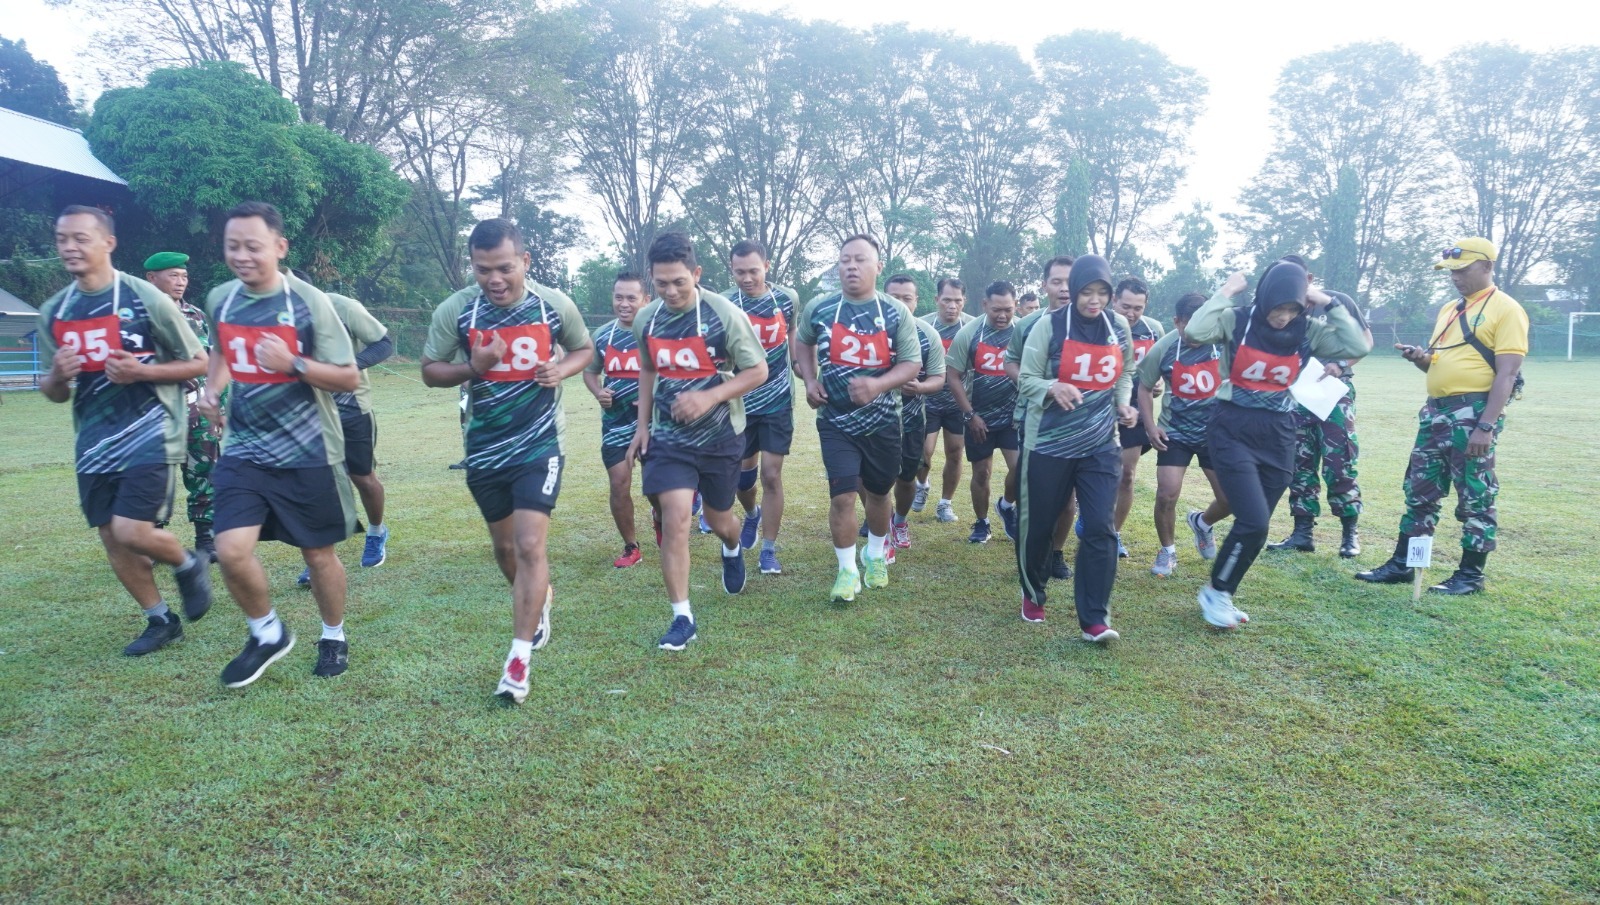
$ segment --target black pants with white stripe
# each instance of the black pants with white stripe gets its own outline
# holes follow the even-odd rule
[[[1237,406],[1229,402],[1219,402],[1208,426],[1207,439],[1212,464],[1232,510],[1234,523],[1213,564],[1211,583],[1214,588],[1232,594],[1267,541],[1271,516],[1293,478],[1296,443],[1294,413]]]
[[[1025,451],[1020,458],[1019,489],[1019,536],[1016,546],[1022,593],[1043,607],[1046,602],[1046,585],[1050,572],[1053,528],[1075,490],[1083,528],[1075,559],[1074,596],[1080,627],[1108,624],[1109,605],[1118,563],[1114,510],[1115,496],[1122,469],[1120,450],[1114,446],[1082,458],[1065,459]]]

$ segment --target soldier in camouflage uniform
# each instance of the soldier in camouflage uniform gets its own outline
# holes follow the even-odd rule
[[[215,564],[217,560],[212,531],[214,495],[210,477],[219,452],[220,431],[200,414],[195,404],[205,381],[202,376],[182,383],[188,414],[186,439],[187,453],[181,472],[188,498],[187,513],[195,531],[195,549]],[[174,300],[191,328],[208,352],[212,346],[204,312],[183,299],[189,280],[186,266],[189,256],[176,252],[161,252],[150,256],[144,263],[146,280],[159,288]]]
[[[1427,375],[1428,399],[1419,413],[1419,428],[1404,480],[1406,511],[1400,522],[1398,542],[1391,558],[1378,568],[1357,574],[1359,580],[1380,583],[1410,582],[1412,572],[1406,565],[1409,538],[1434,534],[1441,502],[1454,484],[1457,494],[1456,518],[1463,523],[1461,562],[1453,575],[1430,590],[1455,596],[1483,591],[1485,559],[1496,548],[1496,500],[1495,443],[1504,425],[1504,410],[1516,391],[1522,361],[1528,349],[1528,318],[1519,303],[1493,285],[1493,268],[1498,249],[1486,238],[1467,238],[1444,250],[1434,269],[1447,269],[1460,300],[1441,307],[1428,347],[1397,345],[1399,352]]]

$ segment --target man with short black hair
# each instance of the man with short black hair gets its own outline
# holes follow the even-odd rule
[[[941,522],[956,522],[952,499],[961,479],[961,465],[965,442],[965,423],[951,393],[950,383],[948,379],[943,387],[925,401],[926,434],[923,457],[924,462],[916,480],[912,511],[922,512],[930,489],[931,462],[942,431],[945,461],[943,466],[941,491],[936,508],[936,519]],[[947,277],[939,280],[936,286],[935,310],[921,319],[936,328],[946,355],[959,330],[975,318],[965,311],[965,286],[959,278]]]
[[[853,601],[862,587],[880,588],[888,586],[886,545],[891,523],[889,493],[895,482],[901,453],[900,387],[916,377],[922,365],[917,330],[905,305],[875,289],[883,266],[880,246],[872,237],[859,234],[846,239],[839,252],[840,290],[813,299],[800,319],[795,345],[796,367],[806,384],[808,403],[818,411],[817,429],[831,496],[829,526],[839,568],[831,595],[833,601]],[[856,496],[865,489],[868,536],[860,571],[856,570]]]
[[[175,536],[158,526],[169,518],[180,463],[184,460],[186,419],[180,385],[204,372],[208,356],[172,299],[152,284],[116,271],[110,259],[117,243],[112,218],[98,209],[75,205],[65,208],[55,222],[55,243],[61,263],[74,281],[40,306],[38,338],[50,366],[38,388],[51,403],[71,402],[75,440],[74,460],[81,507],[90,527],[96,528],[114,573],[145,614],[146,628],[123,652],[130,657],[151,653],[183,637],[181,619],[169,610],[153,578],[153,561],[172,567],[189,621],[201,619],[212,605],[207,559],[185,549]]]
[[[890,542],[887,548],[888,563],[894,564],[897,549],[908,549],[911,544],[908,516],[914,500],[916,475],[922,464],[925,434],[925,400],[940,389],[944,383],[945,363],[943,345],[936,329],[925,320],[917,319],[913,322],[918,330],[922,367],[916,378],[901,386],[901,456],[899,473],[895,484]],[[918,302],[917,285],[911,276],[900,272],[885,281],[885,292],[915,313]]]
[[[673,617],[657,648],[679,652],[698,637],[690,596],[689,526],[697,490],[705,519],[722,543],[722,586],[729,595],[741,593],[746,583],[746,569],[739,541],[740,521],[733,513],[739,467],[745,451],[743,398],[767,379],[767,358],[748,317],[724,297],[700,288],[701,269],[692,243],[682,232],[661,234],[646,252],[655,299],[635,318],[633,331],[641,349],[640,414],[629,456],[643,461],[643,490],[660,514],[662,527],[661,564],[664,585]]]
[[[1160,322],[1144,314],[1148,305],[1149,287],[1143,280],[1136,277],[1128,277],[1119,282],[1114,292],[1113,309],[1127,320],[1130,326],[1134,351],[1133,399],[1137,400],[1139,391],[1138,365],[1165,331]],[[1122,466],[1115,507],[1115,525],[1119,558],[1130,554],[1121,537],[1121,532],[1132,506],[1134,483],[1140,458],[1152,448],[1146,425],[1142,419],[1132,427],[1118,427]],[[1153,393],[1160,394],[1158,385],[1151,388]]]
[[[962,327],[949,347],[946,364],[950,390],[966,426],[966,458],[972,465],[970,493],[976,519],[968,540],[974,544],[986,543],[992,534],[988,517],[993,456],[999,449],[1009,471],[1015,470],[1017,461],[1017,433],[1013,417],[1017,399],[1017,382],[1004,371],[1005,354],[1014,334],[1015,290],[1010,282],[996,281],[987,288],[983,303],[983,316]],[[1017,524],[1014,504],[1003,496],[995,503],[1008,539],[1015,539]]]
[[[646,302],[646,291],[644,278],[633,272],[619,272],[613,280],[612,303],[614,318],[594,332],[595,354],[583,372],[585,385],[601,406],[602,417],[601,458],[608,475],[609,508],[624,546],[621,554],[612,562],[615,568],[627,568],[637,564],[642,557],[637,540],[632,486],[633,464],[627,452],[636,431],[639,414],[638,401],[641,366],[639,348],[632,329],[638,312]]]
[[[344,630],[346,575],[333,547],[357,530],[353,495],[344,463],[344,438],[332,392],[354,392],[360,380],[349,336],[323,292],[280,270],[289,250],[280,212],[270,204],[246,201],[227,212],[224,228],[224,259],[236,278],[210,291],[206,310],[217,341],[199,404],[202,414],[223,427],[223,447],[215,472],[217,547],[224,580],[247,619],[250,633],[243,651],[224,668],[221,681],[230,688],[247,687],[293,648],[295,638],[272,608],[266,574],[254,551],[261,540],[278,540],[301,549],[323,624],[314,676],[330,677],[342,674],[348,667],[348,646]],[[231,385],[224,411],[221,398]]]
[[[745,448],[738,484],[738,497],[745,512],[739,545],[745,550],[755,546],[759,527],[761,540],[760,569],[763,574],[782,574],[775,549],[784,510],[782,467],[792,445],[794,414],[791,362],[792,330],[799,295],[794,290],[767,282],[769,263],[766,248],[755,240],[742,240],[730,250],[729,269],[735,284],[726,297],[746,313],[766,354],[768,371],[765,382],[751,391],[745,399]],[[762,495],[757,503],[758,478]]]
[[[1461,561],[1452,576],[1431,588],[1433,592],[1462,596],[1485,590],[1484,567],[1489,553],[1496,549],[1498,480],[1495,468],[1495,445],[1504,425],[1505,408],[1520,391],[1521,366],[1528,349],[1528,317],[1519,303],[1494,285],[1494,266],[1499,251],[1488,238],[1466,238],[1445,249],[1434,269],[1447,269],[1459,300],[1441,307],[1428,346],[1395,345],[1404,357],[1425,373],[1428,398],[1419,414],[1419,426],[1404,482],[1406,506],[1393,556],[1379,568],[1356,574],[1359,580],[1382,583],[1411,581],[1411,572],[1406,566],[1408,538],[1434,534],[1441,502],[1453,484],[1458,498],[1457,517],[1463,524]]]
[[[1031,291],[1023,293],[1018,299],[1015,319],[1020,320],[1040,310],[1039,294]]]
[[[422,360],[423,382],[435,388],[470,383],[470,418],[466,431],[467,486],[488,527],[496,561],[513,592],[513,637],[496,692],[501,699],[520,705],[529,693],[530,654],[549,643],[553,598],[547,549],[551,516],[559,495],[564,469],[564,412],[561,400],[563,381],[589,364],[594,346],[577,306],[564,293],[527,279],[531,259],[520,230],[511,221],[497,218],[478,222],[469,236],[468,248],[475,284],[453,293],[434,311]]]

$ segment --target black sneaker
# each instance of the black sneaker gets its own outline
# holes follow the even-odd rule
[[[723,586],[727,594],[734,595],[739,594],[744,588],[746,581],[746,568],[742,552],[731,556],[722,556],[722,564]]]
[[[165,646],[182,638],[183,632],[181,621],[177,615],[170,612],[164,616],[147,617],[147,625],[141,635],[123,649],[123,654],[131,657],[142,656],[160,649]]]
[[[1072,578],[1072,572],[1065,560],[1063,551],[1057,550],[1051,552],[1051,571],[1050,578],[1054,580],[1065,580]]]
[[[682,651],[688,643],[696,639],[697,635],[695,623],[688,616],[675,616],[667,632],[658,642],[659,649],[670,651]]]
[[[343,640],[322,639],[318,641],[318,655],[313,674],[318,677],[331,677],[343,674],[348,669],[348,644]]]
[[[284,626],[280,640],[274,644],[262,644],[252,633],[248,638],[243,651],[226,666],[221,677],[223,684],[230,688],[242,688],[256,681],[270,665],[291,651],[295,642],[294,635]]]
[[[207,558],[192,551],[187,551],[192,561],[187,569],[175,569],[174,574],[182,602],[184,616],[192,622],[201,620],[212,606],[212,587]]]
[[[979,519],[974,522],[973,527],[968,539],[970,544],[982,544],[987,543],[990,539],[992,534],[990,524],[987,519]]]

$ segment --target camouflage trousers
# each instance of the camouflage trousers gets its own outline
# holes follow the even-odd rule
[[[1435,534],[1441,502],[1454,485],[1457,495],[1456,518],[1463,524],[1462,549],[1487,553],[1496,549],[1496,496],[1498,491],[1493,444],[1482,458],[1470,458],[1466,453],[1469,438],[1487,402],[1487,393],[1429,399],[1419,413],[1419,428],[1404,480],[1406,512],[1400,523],[1400,535],[1409,537]],[[1495,431],[1496,440],[1503,425],[1503,416]]]
[[[219,454],[220,433],[211,423],[201,416],[194,404],[188,407],[187,452],[181,471],[188,498],[187,510],[190,523],[213,521],[214,490],[211,480],[211,474]]]
[[[1329,514],[1340,518],[1360,516],[1362,506],[1357,464],[1359,449],[1354,408],[1356,392],[1350,381],[1344,380],[1348,390],[1324,422],[1302,407],[1296,407],[1295,418],[1297,447],[1294,473],[1289,488],[1291,513],[1296,518],[1315,518],[1321,514],[1320,498],[1322,483],[1326,483]]]

